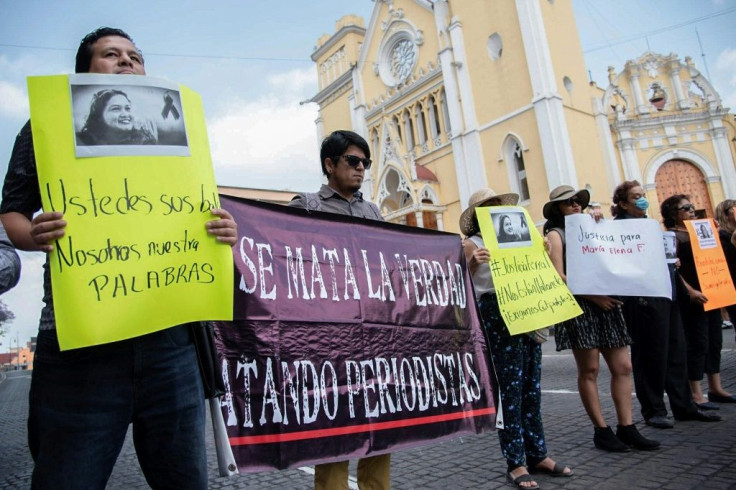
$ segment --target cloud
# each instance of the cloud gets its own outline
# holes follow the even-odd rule
[[[0,116],[5,116],[17,119],[24,119],[28,117],[29,109],[27,95],[25,89],[4,80],[0,80],[0,98],[3,102],[0,105]]]
[[[316,92],[317,82],[317,76],[314,67],[300,69],[294,69],[284,73],[275,74],[268,77],[268,82],[272,88],[277,90],[281,93],[285,90],[293,94],[299,93],[299,94],[307,92],[312,93]]]
[[[226,173],[231,177],[237,175],[237,183],[219,181],[218,184],[260,188],[309,190],[304,188],[306,179],[318,184],[320,180],[319,158],[315,122],[318,110],[313,104],[301,105],[293,98],[284,99],[271,95],[252,101],[235,100],[230,103],[226,113],[211,118],[208,124],[213,160],[218,175]]]
[[[733,110],[736,109],[736,49],[732,48],[728,48],[720,53],[716,61],[714,73],[715,73],[713,82],[722,99],[725,106],[729,107]]]

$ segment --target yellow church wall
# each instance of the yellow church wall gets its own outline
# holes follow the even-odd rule
[[[461,21],[467,61],[461,69],[468,70],[473,90],[477,118],[480,126],[512,112],[531,103],[532,97],[530,79],[514,2],[508,1],[485,2],[480,9],[477,2],[463,1],[452,2],[453,14]],[[492,60],[487,47],[490,36],[495,33],[502,37],[503,49],[500,59]]]
[[[349,100],[348,98],[351,92],[351,88],[337,96],[333,101],[328,104],[322,104],[320,111],[320,116],[322,121],[325,136],[333,131],[341,129],[352,129],[351,114]],[[350,88],[353,84],[348,84]]]
[[[593,189],[593,201],[609,204],[612,196],[608,195],[611,184],[616,183],[609,183],[605,170],[605,165],[601,149],[602,145],[592,116],[588,113],[575,110],[566,107],[564,112],[578,180],[578,186],[582,188],[589,184]]]
[[[505,144],[510,132],[520,139],[524,149],[523,156],[530,196],[530,200],[523,203],[529,212],[533,220],[537,222],[542,219],[541,210],[549,195],[549,190],[536,120],[534,112],[530,110],[518,115],[502,124],[485,129],[481,134],[481,142],[488,181],[488,185],[498,193],[510,192],[512,188],[509,178],[509,164],[506,160]]]
[[[539,1],[544,21],[558,92],[563,98],[563,103],[587,112],[591,112],[590,98],[592,94],[588,87],[588,76],[582,53],[582,47],[575,22],[572,1],[560,1],[552,3],[544,1]],[[569,83],[564,83],[567,76]]]
[[[436,151],[437,155],[426,167],[434,173],[442,185],[439,187],[438,197],[441,203],[448,207],[442,216],[445,231],[459,233],[458,221],[463,208],[467,203],[460,203],[459,200],[453,156],[450,146]]]

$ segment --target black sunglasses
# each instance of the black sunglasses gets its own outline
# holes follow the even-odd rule
[[[695,207],[693,204],[689,204],[681,207],[676,208],[681,211],[695,211]]]
[[[569,206],[572,206],[576,204],[582,206],[582,202],[578,196],[573,196],[561,202]]]
[[[361,158],[357,156],[353,155],[344,155],[335,157],[335,161],[342,157],[352,168],[357,168],[360,163],[362,163],[365,170],[367,170],[371,167],[372,161],[367,158]]]

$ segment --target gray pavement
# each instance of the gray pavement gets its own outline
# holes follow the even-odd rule
[[[674,429],[661,430],[643,426],[638,403],[634,398],[634,419],[644,436],[662,441],[662,447],[659,451],[613,454],[595,450],[592,441],[592,427],[584,411],[577,393],[575,363],[569,352],[554,352],[554,339],[544,345],[543,376],[543,413],[550,456],[572,467],[576,474],[570,478],[536,477],[542,488],[599,489],[635,489],[654,488],[677,489],[736,489],[736,404],[720,405],[724,420],[717,423],[677,422]],[[392,484],[394,489],[479,489],[509,487],[504,478],[505,465],[495,432],[482,435],[465,437],[392,454]],[[29,488],[32,465],[26,442],[27,395],[30,384],[30,372],[11,372],[0,375],[0,442],[2,449],[0,460],[0,489]],[[209,488],[221,489],[312,489],[312,475],[309,467],[284,471],[239,475],[230,478],[217,476],[217,465],[211,429],[208,425]],[[138,465],[129,433],[107,488],[113,489],[148,488]],[[721,366],[724,387],[736,394],[736,348],[733,329],[724,330],[724,347]],[[615,427],[615,416],[608,386],[610,378],[604,364],[598,381],[605,419]],[[354,476],[354,462],[350,469]]]

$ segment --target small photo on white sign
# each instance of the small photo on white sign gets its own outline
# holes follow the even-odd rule
[[[491,208],[490,213],[499,248],[526,247],[532,245],[530,232],[526,217],[523,211],[519,211],[504,209],[495,210]]]
[[[671,231],[663,231],[663,238],[665,254],[667,263],[675,263],[677,260],[677,250],[676,246],[677,242],[675,233]]]
[[[711,224],[710,220],[693,220],[692,224],[699,242],[700,249],[710,249],[716,247],[716,243],[715,234]]]
[[[111,75],[85,74],[70,76],[70,86],[75,148],[75,155],[79,158],[105,156],[169,155],[174,156],[190,156],[181,97],[178,86],[164,80],[132,75]]]

